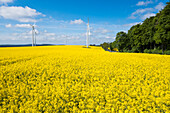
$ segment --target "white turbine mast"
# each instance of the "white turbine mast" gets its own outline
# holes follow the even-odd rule
[[[35,38],[34,43],[36,47],[36,35],[38,34],[35,30]]]
[[[36,36],[34,36],[38,33],[35,32],[35,26],[36,26],[34,22],[33,26],[31,23],[30,25],[32,28],[32,47],[35,46],[36,46]]]
[[[89,22],[89,18],[88,18],[87,31],[86,43],[87,49],[89,45],[90,33],[90,29]]]

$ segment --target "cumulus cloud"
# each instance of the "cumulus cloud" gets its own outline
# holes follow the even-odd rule
[[[45,34],[47,31],[48,30],[44,30]]]
[[[46,37],[47,35],[47,37],[50,36],[55,36],[57,34],[53,33],[44,33]]]
[[[140,22],[136,22],[134,23],[125,24],[122,26],[131,26],[136,25],[142,23]]]
[[[39,35],[37,35],[38,40],[45,41],[57,39],[56,38],[57,35],[55,33],[51,33],[46,30],[42,32],[37,31],[35,32]]]
[[[151,12],[155,9],[151,8],[147,8],[143,9],[139,9],[132,13],[133,16],[138,14],[142,14],[146,12]]]
[[[105,28],[100,28],[95,30],[92,32],[97,33],[102,33],[103,34],[112,32],[112,30],[104,29]]]
[[[6,28],[11,28],[13,26],[10,24],[5,25]]]
[[[74,26],[76,25],[69,24],[70,20],[68,23],[65,23],[61,25],[63,27],[60,27],[60,23],[58,26],[54,25],[45,24],[45,26],[39,26],[39,31],[38,35],[36,35],[38,45],[40,43],[60,44],[86,44],[86,28],[87,28],[85,24],[82,25],[84,26],[78,25]],[[118,32],[121,30],[128,30],[129,28],[129,27],[121,25],[105,24],[101,23],[103,24],[91,24],[92,28],[91,29],[90,44],[100,44],[104,42],[113,42],[116,34]],[[19,23],[15,24],[12,24],[12,27],[15,29],[14,34],[10,33],[10,36],[3,37],[0,39],[0,43],[32,43],[32,33],[31,28],[26,29],[22,29],[20,28],[30,25],[27,23]],[[3,39],[6,41],[1,41],[1,39]]]
[[[12,7],[5,6],[1,6],[0,9],[0,17],[3,17],[5,19],[15,20],[21,22],[37,22],[37,20],[32,18],[36,17],[34,16],[42,15],[42,14],[38,12],[34,9],[32,9],[26,6],[27,7],[23,7],[11,6]]]
[[[114,38],[115,37],[108,36],[104,37],[108,39],[110,38]]]
[[[144,13],[150,13],[154,11],[156,9],[150,8],[147,8],[143,9],[139,9],[132,13],[130,17],[128,18],[132,19],[136,19],[138,17],[142,18]]]
[[[29,31],[20,33],[12,33],[12,39],[10,40],[17,40],[21,42],[29,40],[31,41],[27,43],[31,43],[32,37],[32,30]]]
[[[0,4],[4,4],[11,3],[14,1],[12,0],[0,0]]]
[[[154,2],[151,0],[147,1],[149,0],[145,1],[140,1],[135,5],[140,6],[147,6],[148,4],[152,4]]]
[[[149,8],[139,9],[132,13],[130,17],[129,18],[129,19],[133,19],[140,18],[142,20],[143,20],[152,16],[153,16],[157,15],[155,14],[157,10],[158,11],[164,8],[165,6],[165,4],[161,2],[153,8]],[[149,4],[149,1],[148,2]]]
[[[157,15],[153,13],[148,13],[144,15],[140,18],[143,20],[150,17]]]
[[[56,38],[56,34],[54,33],[45,32],[43,31],[44,32],[39,31],[36,29],[35,28],[36,35],[37,33],[36,37],[37,43],[44,43],[42,42],[47,43],[50,41],[54,41]],[[12,34],[13,38],[9,40],[17,40],[21,42],[25,42],[26,40],[27,43],[31,43],[32,41],[32,30],[28,30],[30,31],[19,33],[14,33]]]
[[[160,10],[164,8],[165,6],[161,1],[155,8],[155,9]]]
[[[147,11],[153,11],[153,8],[146,8],[144,9],[139,9],[132,13],[132,15],[139,14],[141,14]]]
[[[31,25],[29,24],[16,24],[15,27],[22,28],[31,28]]]
[[[85,22],[83,20],[79,19],[78,20],[74,20],[74,21],[71,20],[70,24],[83,24]]]

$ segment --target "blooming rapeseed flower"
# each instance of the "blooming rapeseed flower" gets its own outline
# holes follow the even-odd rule
[[[170,86],[169,88],[170,80],[170,56],[162,55],[127,53],[112,53],[104,51],[102,48],[98,47],[84,48],[81,46],[53,46],[49,47],[37,47],[33,48],[31,47],[9,48],[0,48],[0,113],[11,112],[83,112],[87,113],[96,112],[106,113],[115,112],[125,113],[142,112],[170,112]]]

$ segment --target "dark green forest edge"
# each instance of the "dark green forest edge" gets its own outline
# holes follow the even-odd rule
[[[106,43],[106,42],[100,45],[106,50],[108,50],[109,47],[112,51],[114,48],[118,48],[119,52],[126,52],[145,53],[164,54],[169,54],[170,56],[170,2],[167,2],[167,4],[164,9],[162,9],[158,14],[157,12],[156,16],[151,17],[144,20],[143,23],[138,24],[131,27],[129,31],[128,29],[128,33],[122,32],[122,31],[117,33],[115,41],[111,43]]]

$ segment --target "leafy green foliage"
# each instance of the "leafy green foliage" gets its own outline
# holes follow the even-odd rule
[[[170,51],[170,2],[167,2],[167,4],[163,10],[162,10],[154,16],[146,19],[144,21],[141,25],[141,23],[133,26],[128,31],[128,33],[122,32],[118,32],[116,36],[116,40],[113,43],[109,44],[113,47],[111,48],[115,48],[115,47],[119,49],[119,51],[124,52],[140,52],[162,54],[166,54],[169,49]]]
[[[108,50],[109,46],[110,48],[110,43],[104,42],[105,43],[101,44],[102,48],[106,50]]]

